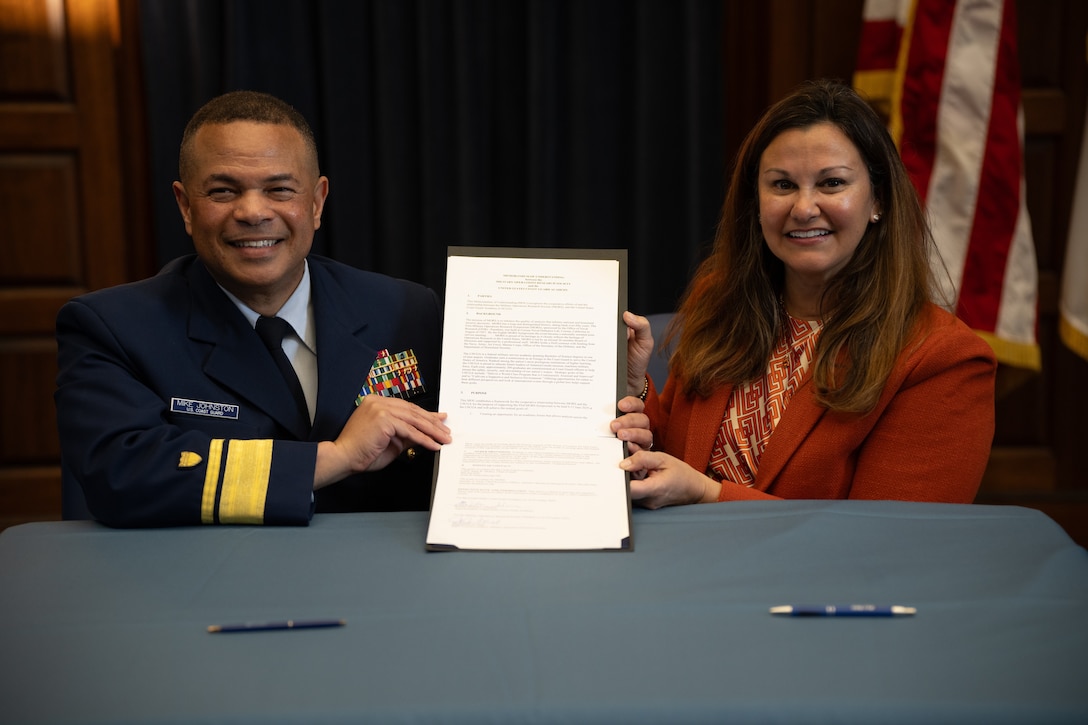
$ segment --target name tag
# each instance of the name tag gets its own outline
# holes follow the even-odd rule
[[[171,411],[177,413],[235,420],[239,419],[240,405],[194,400],[176,397],[171,399]]]

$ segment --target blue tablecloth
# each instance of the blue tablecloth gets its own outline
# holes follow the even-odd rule
[[[599,553],[425,552],[425,513],[319,515],[309,528],[220,527],[136,531],[110,530],[88,522],[27,524],[0,533],[0,722],[182,723],[515,722],[1088,723],[1088,554],[1046,516],[1024,508],[880,502],[748,502],[633,513],[635,551]],[[854,602],[916,606],[917,616],[896,619],[782,618],[767,613],[776,604]],[[337,629],[208,635],[207,625],[292,618],[344,618],[348,625]]]

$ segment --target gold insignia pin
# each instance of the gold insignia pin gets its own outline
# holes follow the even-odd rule
[[[188,451],[183,451],[180,455],[178,466],[178,469],[195,467],[203,461],[202,456],[194,452]]]

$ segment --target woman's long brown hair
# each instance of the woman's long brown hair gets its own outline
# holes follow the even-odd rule
[[[698,268],[679,306],[669,337],[679,336],[670,364],[686,394],[706,397],[725,384],[749,382],[764,374],[777,341],[785,332],[780,303],[784,282],[784,264],[769,251],[759,225],[758,173],[762,152],[783,131],[825,123],[833,124],[854,144],[866,165],[882,218],[868,227],[848,264],[829,281],[821,301],[822,330],[815,354],[813,377],[820,403],[836,411],[866,412],[874,407],[899,353],[909,344],[922,310],[935,291],[929,260],[934,246],[923,210],[895,146],[879,116],[849,87],[837,81],[810,81],[769,109],[744,140],[737,156],[711,254]]]

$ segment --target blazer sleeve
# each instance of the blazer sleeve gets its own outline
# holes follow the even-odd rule
[[[177,362],[192,352],[176,348],[180,343],[150,329],[140,331],[155,341],[133,350],[132,320],[107,319],[91,306],[75,299],[64,306],[57,317],[58,373],[55,401],[64,470],[80,482],[91,513],[104,524],[121,527],[243,523],[306,525],[312,516],[312,486],[317,444],[267,439],[254,429],[254,438],[238,439],[239,428],[214,417],[188,416],[192,426],[186,429],[170,422],[167,384],[171,374],[193,375]]]
[[[990,346],[956,319],[934,330],[912,355],[907,356],[897,374],[899,384],[885,391],[886,404],[859,452],[849,497],[859,499],[884,499],[962,503],[974,501],[989,458],[995,426],[994,396],[996,361]]]
[[[952,316],[932,316],[936,324],[922,341],[901,354],[875,409],[864,415],[826,412],[797,444],[788,451],[788,461],[770,484],[752,488],[723,486],[720,500],[783,498],[834,498],[961,503],[973,502],[988,460],[994,429],[994,380],[997,364],[989,345]],[[815,405],[795,398],[791,405]],[[794,413],[788,406],[784,417]]]
[[[802,388],[789,404],[764,454],[754,488],[725,483],[718,500],[822,499],[835,498],[901,500],[968,503],[974,500],[988,461],[994,430],[994,380],[997,365],[992,350],[980,337],[950,315],[932,308],[927,314],[928,334],[901,354],[874,410],[866,414],[830,412],[821,407]],[[711,442],[722,417],[720,399],[691,400],[676,394],[671,377],[661,398],[648,400],[647,408],[659,447],[702,471],[707,464]]]

